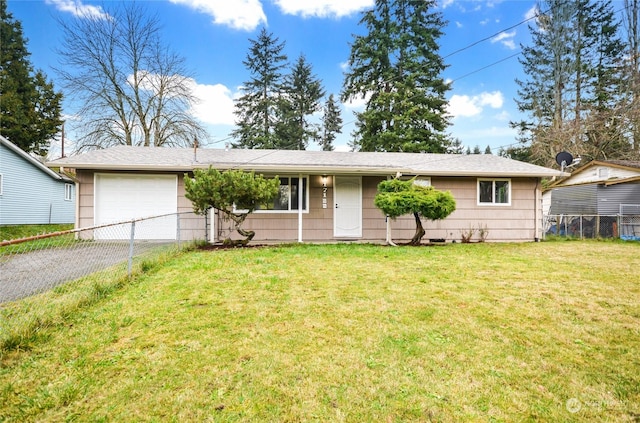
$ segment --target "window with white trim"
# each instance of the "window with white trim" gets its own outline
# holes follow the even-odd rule
[[[430,177],[418,176],[406,175],[402,175],[399,179],[404,181],[413,180],[413,184],[415,185],[424,187],[431,186],[431,179]]]
[[[478,193],[478,205],[503,205],[507,206],[510,205],[511,199],[511,186],[510,179],[478,179],[477,191]]]
[[[64,199],[66,201],[71,201],[72,199],[72,184],[65,184],[65,188]]]
[[[266,207],[261,207],[255,210],[258,212],[285,212],[298,211],[299,207],[299,195],[302,194],[302,210],[306,212],[308,209],[308,177],[302,177],[302,189],[299,188],[300,178],[293,176],[295,177],[279,177],[280,184],[278,194],[271,204]]]

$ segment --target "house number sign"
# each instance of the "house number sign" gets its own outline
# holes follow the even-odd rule
[[[323,182],[322,201],[322,208],[325,209],[327,208],[327,193],[328,189],[326,185],[326,182]]]

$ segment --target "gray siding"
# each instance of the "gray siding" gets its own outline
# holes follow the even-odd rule
[[[549,214],[554,215],[562,214],[569,215],[593,215],[598,214],[597,201],[597,185],[592,184],[590,185],[582,185],[557,188],[552,189],[551,204]]]
[[[640,204],[640,183],[625,183],[606,186],[602,185],[598,186],[597,195],[598,202],[597,203],[598,213],[604,215],[612,215],[620,213],[620,204]]]
[[[0,172],[3,180],[2,195],[0,195],[0,225],[33,224],[64,223],[75,223],[75,188],[72,183],[71,192],[71,201],[65,201],[65,184],[70,182],[62,180],[57,180],[8,148],[0,144]]]
[[[554,215],[564,214],[565,215],[615,215],[619,213],[620,209],[620,204],[640,204],[640,183],[625,183],[606,186],[594,184],[570,186],[552,189],[551,204],[549,214]]]

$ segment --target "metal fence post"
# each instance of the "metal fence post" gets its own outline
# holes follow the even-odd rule
[[[128,263],[128,276],[131,277],[132,273],[132,269],[134,250],[135,231],[135,227],[136,221],[132,219],[131,226],[131,230],[130,241]]]
[[[181,246],[181,236],[180,217],[180,213],[177,213],[176,215],[177,223],[176,228],[177,226],[177,241],[178,247],[180,250]]]

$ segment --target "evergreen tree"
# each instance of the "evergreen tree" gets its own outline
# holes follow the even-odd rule
[[[292,144],[291,140],[280,138],[287,132],[281,127],[277,128],[282,119],[283,113],[290,112],[288,102],[283,97],[284,70],[287,65],[287,57],[283,52],[285,44],[262,28],[256,40],[250,40],[250,48],[243,63],[252,77],[242,87],[242,96],[236,100],[234,112],[238,119],[236,123],[237,127],[232,134],[238,141],[233,147],[266,149],[271,148],[282,148]]]
[[[501,148],[498,154],[499,156],[521,161],[527,162],[531,162],[531,155],[530,148],[523,145],[515,147]]]
[[[23,37],[22,26],[20,22],[13,19],[12,14],[7,11],[7,0],[0,0],[0,117],[0,133],[24,151],[33,152],[39,155],[46,155],[52,138],[57,134],[62,124],[61,115],[62,94],[55,91],[52,83],[48,81],[45,74],[41,71],[34,72],[33,68],[28,59],[30,55],[27,49],[27,40]]]
[[[281,141],[279,148],[305,150],[308,145],[309,140],[317,140],[320,136],[320,128],[309,121],[309,117],[314,113],[321,110],[320,99],[325,95],[321,82],[312,72],[312,67],[306,60],[305,55],[300,55],[289,74],[285,76],[282,91],[284,95],[280,104],[283,109],[280,122],[276,124],[276,133]]]
[[[463,145],[460,139],[456,138],[451,141],[451,142],[448,149],[447,148],[447,153],[452,154],[465,154],[464,146]]]
[[[624,79],[628,82],[625,86],[625,102],[622,115],[629,132],[629,137],[636,157],[640,157],[640,0],[624,0],[624,20],[626,28],[626,38],[627,50],[624,57],[627,57],[624,68]]]
[[[473,154],[481,154],[480,146],[476,145],[473,150]]]
[[[336,103],[333,94],[330,95],[325,104],[322,122],[322,136],[320,142],[323,151],[330,151],[334,150],[333,142],[338,134],[342,132],[342,126],[343,122],[339,107]]]
[[[618,35],[618,22],[611,4],[598,4],[592,12],[593,20],[589,28],[594,32],[590,38],[594,41],[592,46],[594,66],[590,75],[589,84],[592,94],[592,98],[585,106],[587,113],[583,123],[584,129],[584,140],[580,154],[587,161],[598,159],[629,158],[633,148],[633,137],[625,137],[624,117],[628,112],[628,105],[632,103],[633,99],[627,97],[624,67],[620,65],[619,59],[624,56],[626,47]]]
[[[355,36],[349,59],[350,68],[345,77],[342,95],[343,102],[359,97],[367,99],[364,112],[356,113],[357,119],[353,145],[363,151],[446,152],[449,142],[444,132],[449,123],[446,113],[446,93],[450,88],[440,75],[445,68],[442,57],[438,53],[439,48],[438,41],[445,23],[440,13],[432,11],[436,6],[436,0],[413,1],[409,0],[376,0],[373,9],[365,12],[360,22],[367,30],[366,35]]]
[[[493,154],[491,149],[489,145],[487,145],[487,147],[485,149],[484,154],[489,154],[489,155]]]
[[[618,109],[619,100],[615,93],[621,91],[621,81],[618,64],[623,46],[616,34],[617,23],[609,1],[578,0],[568,2],[564,0],[549,0],[543,3],[545,11],[540,13],[536,26],[530,26],[533,42],[531,46],[524,47],[521,61],[527,80],[516,80],[519,86],[517,103],[520,111],[528,114],[528,119],[511,125],[519,130],[522,144],[530,147],[531,159],[539,164],[553,166],[555,155],[562,150],[587,156],[602,146],[601,140],[613,135],[611,124],[615,115],[608,112]]]

